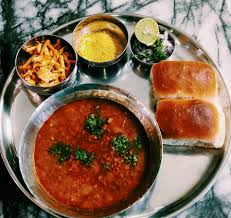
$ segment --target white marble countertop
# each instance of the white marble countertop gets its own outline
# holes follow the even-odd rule
[[[14,4],[7,3],[7,0],[2,1],[10,7],[14,17],[12,25],[12,30],[7,30],[6,25],[8,19],[4,18],[5,14],[0,8],[0,30],[3,37],[10,31],[16,38],[20,36],[24,40],[32,35],[49,29],[50,30],[66,22],[83,16],[101,12],[116,12],[137,13],[145,16],[149,16],[163,20],[181,29],[195,38],[206,50],[216,63],[221,68],[223,76],[230,92],[231,88],[231,72],[229,72],[231,67],[231,1],[225,0],[163,0],[159,1],[155,0],[135,0],[133,1],[129,0],[93,1],[95,0],[81,1],[70,0],[62,3],[54,1],[38,0],[34,1],[24,0],[16,0]],[[194,205],[177,216],[178,217],[231,217],[231,155],[228,161],[218,178],[215,184],[205,196]],[[45,213],[39,212],[37,217],[46,217]],[[0,212],[3,206],[1,202],[0,207]],[[32,204],[24,207],[33,207]],[[14,59],[13,54],[10,58]],[[31,217],[34,217],[32,212]]]

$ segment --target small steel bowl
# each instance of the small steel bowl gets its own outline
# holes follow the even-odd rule
[[[136,38],[135,33],[133,33],[129,41],[129,44],[130,50],[132,54],[132,55],[137,61],[146,66],[151,66],[156,63],[160,62],[161,60],[157,62],[146,62],[138,58],[133,48],[134,42],[134,40],[139,40],[137,39]],[[175,50],[176,44],[175,37],[171,32],[170,30],[165,27],[160,25],[159,24],[159,28],[160,34],[163,34],[166,30],[168,33],[168,40],[172,43],[173,47],[173,49],[170,55],[165,59],[163,60],[168,60],[171,59],[172,56]]]
[[[114,64],[118,62],[126,51],[128,43],[128,32],[125,26],[121,21],[114,17],[110,15],[106,14],[96,14],[98,15],[93,15],[86,18],[77,24],[77,25],[74,30],[73,35],[73,45],[78,55],[79,59],[85,62],[92,67],[106,67]],[[123,49],[120,54],[119,54],[113,59],[109,61],[101,62],[97,62],[89,60],[82,56],[81,55],[78,50],[78,45],[79,47],[81,37],[82,37],[87,34],[95,32],[99,32],[101,31],[107,31],[114,35],[120,41],[122,46],[123,46]]]
[[[32,115],[24,128],[21,139],[19,149],[19,164],[21,173],[26,185],[35,198],[41,208],[56,216],[61,215],[67,217],[101,217],[110,216],[126,210],[136,202],[144,196],[148,197],[148,192],[154,185],[160,166],[163,152],[162,137],[157,123],[152,112],[149,111],[140,101],[136,99],[127,92],[115,87],[105,85],[93,84],[84,84],[82,85],[69,87],[51,96],[41,104],[39,106]],[[80,99],[85,99],[87,98],[94,98],[107,99],[113,102],[115,102],[125,107],[138,118],[144,129],[149,143],[145,148],[146,152],[146,166],[143,178],[138,188],[131,193],[126,201],[121,201],[111,206],[91,211],[66,206],[57,202],[46,193],[40,185],[36,177],[33,160],[34,158],[34,151],[35,141],[39,130],[47,119],[58,109],[64,105]]]
[[[60,37],[55,35],[41,35],[30,39],[23,44],[18,51],[16,55],[15,62],[16,71],[24,86],[30,90],[40,95],[50,95],[74,83],[76,79],[77,67],[76,62],[77,64],[77,56],[75,51],[73,48],[67,41]],[[69,52],[72,56],[73,58],[71,59],[75,60],[75,63],[71,64],[70,73],[68,77],[63,81],[56,85],[51,86],[47,87],[43,87],[35,85],[33,85],[24,80],[20,74],[19,70],[18,69],[19,66],[24,64],[31,56],[30,54],[23,50],[23,47],[26,46],[30,45],[34,45],[36,41],[39,41],[46,40],[48,39],[52,42],[50,43],[54,45],[58,38],[59,39],[61,40],[61,43],[64,48],[65,46],[65,51]]]

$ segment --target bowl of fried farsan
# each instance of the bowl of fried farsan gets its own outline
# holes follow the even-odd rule
[[[15,61],[16,71],[24,86],[30,90],[40,95],[50,95],[62,89],[75,82],[77,70],[77,56],[74,49],[67,41],[62,38],[58,36],[52,35],[41,35],[28,40],[22,45],[17,54]]]

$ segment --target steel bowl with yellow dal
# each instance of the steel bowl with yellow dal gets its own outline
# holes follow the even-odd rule
[[[76,27],[73,34],[73,43],[74,47],[80,58],[87,62],[90,65],[103,67],[111,65],[117,62],[125,51],[127,47],[128,39],[128,33],[126,28],[123,23],[114,17],[106,14],[99,14],[88,17],[79,23]]]

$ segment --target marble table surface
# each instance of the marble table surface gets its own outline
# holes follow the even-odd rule
[[[132,0],[88,0],[84,1],[80,0],[32,0],[0,0],[0,90],[3,84],[14,64],[14,58],[17,50],[23,41],[35,34],[51,30],[60,25],[77,18],[83,16],[101,12],[128,12],[141,14],[161,19],[174,25],[180,28],[198,40],[212,58],[221,68],[228,88],[231,90],[231,74],[230,70],[231,64],[231,1],[225,0]],[[231,217],[231,155],[228,161],[218,178],[215,184],[204,197],[190,208],[188,208],[176,217]],[[8,174],[1,159],[0,164],[0,176],[2,184],[0,188],[0,217],[51,217],[28,200],[20,191],[16,186]]]

